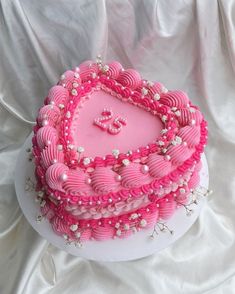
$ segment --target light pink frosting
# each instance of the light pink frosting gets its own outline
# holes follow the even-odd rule
[[[200,181],[200,177],[198,173],[199,172],[194,172],[188,183],[189,190],[190,189],[195,189],[198,185]]]
[[[59,162],[59,163],[63,163],[64,159],[64,155],[62,151],[59,151],[56,145],[50,145],[42,151],[41,156],[41,160],[42,166],[46,169],[51,165],[56,163]]]
[[[195,124],[198,125],[201,123],[202,119],[202,115],[200,111],[196,110],[194,111],[196,112],[190,112],[190,110],[188,109],[181,109],[180,111],[181,115],[178,118],[179,122],[181,126],[191,125],[193,119],[194,121],[195,119]]]
[[[159,94],[159,96],[162,92],[163,87],[164,87],[162,83],[156,82],[152,85],[154,86],[150,86],[148,87],[150,95],[154,96],[155,94]]]
[[[190,157],[191,153],[188,148],[188,147],[181,144],[182,145],[170,146],[168,150],[167,155],[170,155],[172,163],[175,165],[179,165],[181,164]]]
[[[73,84],[76,82],[78,84],[82,83],[81,82],[81,79],[79,74],[74,72],[75,71],[69,70],[67,71],[63,74],[65,78],[60,80],[59,84],[61,85],[65,85],[65,86],[70,92],[73,88]]]
[[[128,69],[122,72],[121,72],[117,80],[119,82],[124,86],[129,87],[132,89],[134,89],[138,87],[141,83],[141,78],[140,74],[136,71],[132,69]]]
[[[58,137],[56,129],[50,126],[46,126],[39,129],[36,136],[37,140],[37,144],[38,144],[41,150],[47,146],[51,145],[55,145],[57,143]]]
[[[106,193],[116,191],[120,188],[120,183],[117,179],[117,174],[114,172],[108,167],[98,167],[100,168],[96,168],[94,172],[91,175],[91,184],[95,192],[100,193]]]
[[[182,128],[181,128],[177,135],[183,139],[183,141],[187,142],[187,144],[190,148],[194,147],[199,144],[200,140],[200,127],[198,126],[186,126]]]
[[[106,71],[107,76],[108,76],[114,79],[117,79],[119,75],[122,68],[122,66],[119,62],[115,61],[110,61],[108,64],[109,68],[107,72]]]
[[[54,216],[51,220],[51,224],[54,231],[59,234],[64,234],[69,233],[69,229],[65,222],[60,218],[56,216]]]
[[[155,153],[151,154],[150,154],[147,160],[147,164],[149,167],[149,172],[152,177],[160,178],[166,175],[170,172],[172,166],[170,161],[169,161],[163,158],[165,157],[159,155]]]
[[[100,241],[110,239],[114,236],[114,231],[115,231],[113,227],[98,227],[93,230],[92,235],[95,240],[99,240]]]
[[[67,100],[69,96],[69,93],[67,89],[59,85],[56,85],[51,88],[48,93],[48,103],[53,102],[57,105],[62,104],[64,104]]]
[[[80,63],[79,69],[80,69],[79,73],[82,80],[82,81],[86,81],[89,78],[91,78],[92,73],[96,73],[97,74],[99,70],[98,65],[92,61],[88,60],[89,61],[86,61],[81,64]]]
[[[159,204],[159,218],[164,219],[169,219],[172,215],[174,212],[176,208],[176,203],[173,197],[174,196],[169,196],[171,197],[165,197],[157,201],[157,204]]]
[[[168,106],[173,107],[181,108],[186,107],[189,102],[189,100],[187,95],[185,92],[178,90],[174,91],[168,91],[167,93],[163,93],[161,96],[160,102]]]
[[[60,191],[64,192],[63,186],[63,182],[66,181],[63,179],[63,175],[67,175],[69,170],[69,168],[65,165],[61,163],[55,163],[48,168],[46,172],[46,181],[50,188]]]
[[[64,187],[65,191],[71,194],[86,195],[94,193],[91,187],[88,183],[87,181],[89,177],[88,175],[84,173],[84,171],[80,169],[75,169],[77,170],[70,169],[67,174],[68,178],[67,179],[63,184],[63,189]]]
[[[157,210],[159,209],[155,210],[151,213],[144,215],[143,217],[147,222],[146,228],[153,228],[157,221],[159,217],[159,210]]]
[[[151,180],[151,179],[148,174],[144,174],[141,169],[142,166],[140,164],[136,163],[132,163],[127,166],[123,167],[120,169],[120,173],[122,180],[121,182],[123,187],[127,188],[131,188],[138,187],[145,184],[149,183]]]
[[[40,125],[42,126],[45,124],[47,124],[51,126],[55,126],[58,121],[60,117],[60,112],[59,108],[55,105],[44,105],[40,110],[37,118]]]

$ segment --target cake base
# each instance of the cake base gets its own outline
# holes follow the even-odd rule
[[[39,204],[35,202],[35,192],[31,184],[36,183],[34,175],[34,165],[32,161],[29,161],[29,154],[26,150],[31,147],[32,133],[25,142],[19,154],[15,171],[15,188],[18,201],[24,215],[33,228],[43,237],[49,242],[55,246],[73,255],[82,257],[87,259],[101,261],[124,261],[138,259],[150,255],[167,247],[173,243],[186,233],[198,217],[202,208],[206,202],[206,197],[202,196],[198,196],[198,204],[192,204],[189,209],[193,209],[193,215],[187,216],[186,211],[184,207],[180,207],[168,221],[164,222],[174,234],[168,232],[162,233],[158,227],[158,232],[153,239],[149,237],[153,234],[153,229],[143,230],[125,239],[115,239],[104,241],[88,241],[84,243],[83,247],[76,247],[74,243],[68,245],[62,237],[55,234],[48,220],[44,218],[40,223],[35,220],[40,213]],[[203,153],[202,160],[202,168],[200,174],[200,185],[205,191],[208,187],[209,179],[208,171],[208,167],[205,155]],[[27,179],[31,179],[26,183]]]

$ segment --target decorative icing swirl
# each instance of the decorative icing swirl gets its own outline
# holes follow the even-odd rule
[[[69,169],[67,166],[61,163],[55,163],[48,168],[46,172],[46,181],[50,188],[53,189],[64,192],[63,186],[63,182],[67,179],[67,176]]]
[[[187,142],[187,144],[190,148],[194,147],[199,144],[200,140],[200,127],[198,126],[186,126],[182,128],[181,128],[177,135],[183,139],[183,141]]]
[[[69,70],[67,71],[62,75],[60,80],[59,83],[61,85],[62,85],[70,91],[72,90],[74,86],[72,85],[75,83],[79,84],[81,83],[81,79],[79,74],[74,72],[75,71]]]
[[[151,176],[156,178],[160,178],[166,175],[170,172],[172,167],[171,162],[165,159],[164,158],[164,157],[159,155],[155,153],[151,153],[153,154],[150,154],[147,160],[147,164],[149,167],[149,172]]]
[[[194,189],[198,186],[200,181],[200,177],[198,173],[199,172],[194,172],[190,179],[188,183],[188,188],[190,189]]]
[[[182,91],[178,90],[174,91],[168,91],[167,93],[163,93],[161,96],[160,102],[170,107],[173,107],[182,108],[186,107],[189,102],[189,99],[186,93]]]
[[[130,188],[140,187],[141,186],[150,182],[152,180],[151,179],[148,174],[144,172],[141,165],[137,163],[132,163],[127,166],[123,167],[120,169],[120,173],[122,180],[121,182],[123,187]]]
[[[109,68],[107,72],[106,71],[106,75],[113,79],[117,79],[122,68],[122,66],[119,62],[115,61],[112,61],[108,63]]]
[[[129,87],[132,89],[134,89],[138,87],[141,83],[141,78],[140,74],[136,71],[132,69],[128,69],[122,72],[121,72],[117,80],[119,82],[124,86]]]
[[[59,85],[55,85],[57,86],[54,86],[49,90],[47,98],[47,103],[52,103],[53,101],[56,105],[63,104],[66,102],[69,96],[69,94],[68,90],[63,87]]]
[[[82,81],[86,81],[89,78],[91,78],[92,74],[97,74],[99,70],[98,65],[92,61],[89,60],[84,62],[79,66],[79,73],[82,80]]]
[[[192,125],[192,124],[199,125],[202,121],[202,115],[200,111],[196,110],[193,112],[192,112],[188,109],[181,109],[180,111],[181,115],[178,118],[178,120],[181,126]]]
[[[153,82],[155,83],[151,86],[148,86],[148,90],[151,96],[153,97],[156,95],[154,94],[159,94],[159,100],[160,98],[160,94],[162,93],[162,89],[164,88],[163,84],[159,82]]]
[[[192,152],[185,146],[181,144],[182,145],[170,146],[167,153],[167,155],[171,156],[170,157],[173,165],[179,165],[183,163],[183,162],[189,158]]]
[[[63,184],[63,187],[67,193],[73,194],[84,195],[88,195],[93,193],[93,191],[89,183],[89,179],[88,175],[84,173],[84,171],[80,169],[75,169],[77,170],[70,169],[67,174],[68,178],[67,179]]]
[[[44,105],[40,110],[37,119],[39,124],[42,126],[46,125],[55,126],[58,121],[60,117],[60,111],[58,107],[54,105]]]
[[[171,196],[173,195],[169,196],[159,199],[157,202],[158,205],[157,206],[159,205],[159,218],[162,219],[169,219],[171,217],[174,212],[176,208],[176,203],[173,196]]]
[[[43,150],[41,154],[41,158],[42,166],[46,169],[51,165],[57,163],[57,162],[62,163],[63,163],[64,159],[64,155],[62,151],[59,151],[57,147],[54,145],[49,145],[48,147]]]
[[[57,143],[58,137],[56,129],[50,126],[46,126],[39,129],[36,135],[37,141],[37,143],[41,150],[45,148],[46,146],[53,145]]]
[[[95,169],[95,170],[91,175],[91,184],[95,192],[100,193],[106,193],[110,192],[117,191],[120,186],[120,184],[117,178],[117,174],[107,167],[99,167]]]
[[[92,233],[93,238],[96,240],[101,241],[105,240],[110,239],[114,236],[114,231],[115,231],[113,227],[100,227],[102,226],[95,228]]]
[[[54,216],[51,220],[50,219],[51,223],[53,229],[56,233],[61,235],[63,234],[70,233],[69,230],[68,226],[62,219],[57,216]]]

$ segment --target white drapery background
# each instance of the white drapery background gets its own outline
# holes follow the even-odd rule
[[[67,1],[29,0],[0,0],[0,293],[7,294],[102,293],[159,293],[163,294],[202,293],[234,293],[235,285],[235,219],[233,209],[235,209],[235,114],[235,0],[177,0],[136,1],[74,0]],[[181,89],[187,92],[194,103],[200,106],[209,123],[210,137],[206,154],[210,169],[210,186],[214,191],[198,220],[186,235],[171,246],[161,252],[143,259],[130,262],[110,263],[94,262],[71,256],[51,245],[34,231],[26,221],[19,208],[14,189],[13,181],[16,158],[22,144],[30,132],[37,111],[50,87],[56,83],[61,73],[87,59],[94,59],[99,52],[105,60],[119,60],[125,68],[136,67],[144,77],[162,82],[170,89]]]

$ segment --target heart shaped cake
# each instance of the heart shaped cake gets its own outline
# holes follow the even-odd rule
[[[101,241],[112,238],[124,238],[142,229],[153,228],[158,221],[170,218],[178,207],[187,203],[191,192],[199,183],[199,173],[201,166],[201,156],[207,141],[207,124],[198,108],[192,104],[185,92],[177,90],[169,91],[160,83],[143,79],[135,69],[124,69],[118,61],[112,61],[105,64],[98,58],[97,62],[87,61],[74,69],[65,72],[58,83],[50,89],[43,106],[39,111],[32,141],[37,183],[37,195],[40,200],[41,212],[50,222],[54,231],[68,240],[80,242],[92,239]]]

